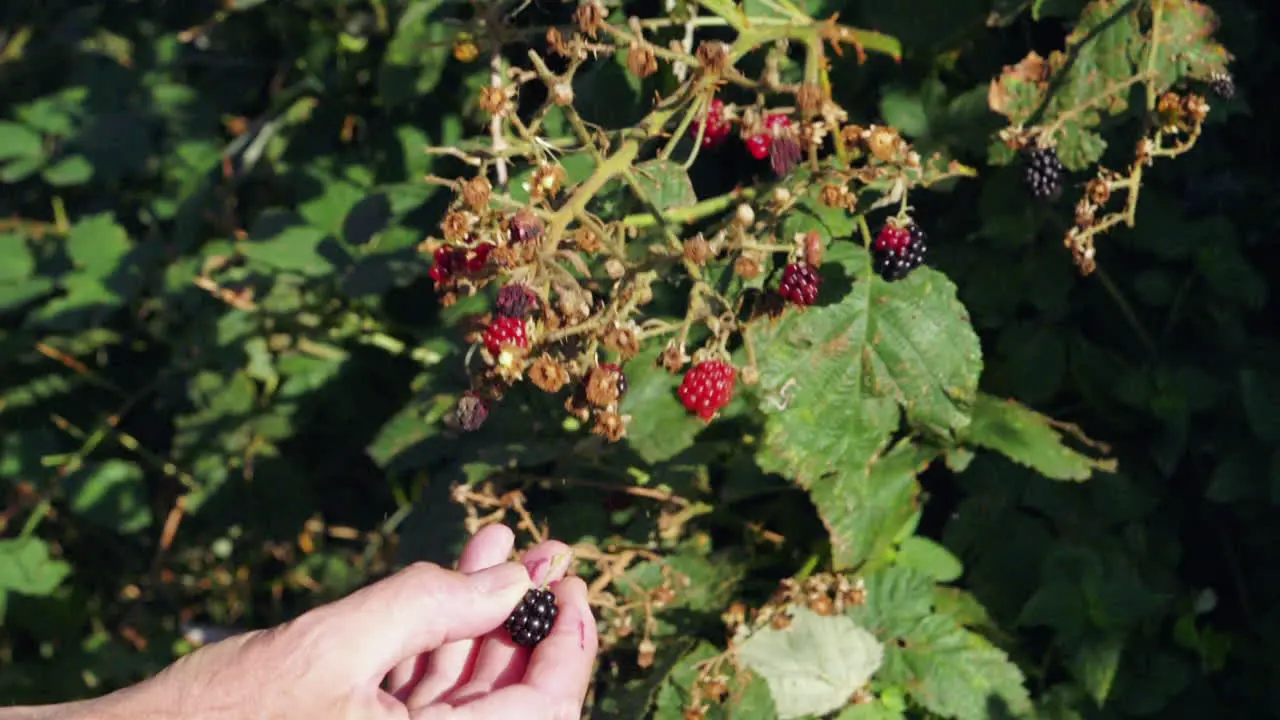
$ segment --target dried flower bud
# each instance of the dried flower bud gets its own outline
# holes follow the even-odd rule
[[[902,140],[895,130],[887,127],[877,126],[872,129],[867,140],[868,147],[875,158],[882,162],[891,162],[897,158],[903,148]]]
[[[528,376],[534,385],[546,392],[551,393],[557,392],[570,382],[570,377],[566,369],[546,353],[537,358],[529,369]]]
[[[1111,197],[1111,189],[1109,183],[1102,178],[1095,178],[1088,182],[1085,189],[1085,194],[1093,204],[1100,206],[1105,205]]]
[[[826,184],[822,187],[819,197],[823,205],[832,208],[843,208],[851,210],[856,206],[856,195],[845,185]]]
[[[629,418],[612,411],[598,411],[596,415],[596,421],[592,429],[593,433],[601,436],[610,442],[616,442],[626,437],[626,425]]]
[[[610,257],[605,263],[605,271],[607,276],[611,279],[618,280],[626,274],[626,265],[618,258]]]
[[[696,51],[696,56],[703,70],[710,74],[721,74],[729,63],[729,48],[727,44],[718,40],[708,40],[700,43]]]
[[[755,221],[755,214],[750,205],[743,203],[738,205],[735,211],[734,222],[742,227],[748,227]]]
[[[695,265],[700,266],[704,265],[707,260],[711,258],[713,254],[709,244],[702,234],[699,233],[685,240],[683,247],[683,254],[684,258]]]
[[[802,237],[802,255],[805,262],[809,265],[815,268],[821,267],[824,255],[824,244],[822,234],[817,230],[810,230]]]
[[[589,374],[585,385],[585,395],[589,403],[599,408],[608,408],[615,405],[621,397],[625,384],[625,377],[617,366],[612,364],[596,366]]]
[[[614,324],[606,331],[602,339],[605,348],[620,355],[624,360],[629,359],[637,355],[641,349],[639,339],[633,327]]]
[[[597,234],[587,227],[580,227],[575,230],[573,239],[578,248],[584,252],[592,255],[601,249],[601,241]]]
[[[535,201],[540,201],[546,198],[553,198],[557,196],[567,178],[567,174],[563,167],[558,164],[552,165],[543,164],[538,166],[533,173],[529,190],[531,198]]]
[[[657,72],[658,68],[656,56],[652,47],[647,44],[637,43],[632,43],[628,51],[626,62],[627,68],[635,75],[640,78],[646,78]]]
[[[803,117],[811,117],[818,114],[821,110],[825,99],[825,95],[820,86],[806,83],[802,85],[796,93],[797,106]]]
[[[560,312],[567,323],[573,325],[586,320],[591,314],[592,297],[589,291],[562,286],[558,288],[557,299],[557,305]]]
[[[462,241],[470,233],[473,223],[472,215],[463,211],[454,210],[447,212],[440,225],[441,230],[446,240],[453,242]]]
[[[734,273],[745,280],[749,280],[759,276],[763,271],[761,259],[756,252],[747,251],[742,253],[737,259],[734,264]]]
[[[574,19],[582,33],[594,40],[597,36],[598,32],[603,28],[604,20],[607,14],[604,8],[595,0],[590,0],[579,5],[575,12]]]
[[[464,183],[462,189],[463,199],[470,208],[478,212],[484,210],[488,205],[492,188],[490,183],[485,176],[479,175]]]
[[[650,639],[646,638],[640,642],[637,651],[637,666],[644,669],[652,666],[655,660],[656,652],[656,644]]]
[[[571,56],[571,50],[565,41],[563,36],[557,28],[552,27],[547,30],[545,38],[547,44],[555,54],[567,58]]]
[[[659,365],[671,373],[678,373],[690,362],[690,358],[682,345],[675,340],[671,340],[659,356]]]
[[[509,220],[509,237],[512,244],[518,245],[537,241],[541,237],[543,230],[543,225],[541,220],[527,209],[522,209]]]
[[[454,412],[454,420],[457,426],[468,432],[477,430],[483,425],[488,416],[489,410],[487,402],[474,392],[466,392],[459,400]]]
[[[1182,110],[1189,122],[1194,125],[1202,123],[1206,118],[1210,110],[1210,106],[1204,97],[1194,94],[1189,94],[1183,98]]]
[[[495,116],[502,116],[511,110],[511,101],[506,89],[501,87],[483,86],[480,92],[479,106],[482,111]]]

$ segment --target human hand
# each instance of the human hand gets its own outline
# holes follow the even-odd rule
[[[546,541],[525,552],[521,564],[506,562],[515,542],[511,529],[496,524],[478,532],[464,549],[456,572],[423,562],[273,629],[247,633],[201,648],[146,682],[96,700],[53,707],[0,710],[0,720],[63,718],[139,719],[158,718],[370,718],[476,720],[491,718],[580,718],[597,648],[596,628],[581,578],[563,578],[570,550],[562,542]],[[560,611],[550,635],[532,650],[515,646],[500,626],[529,588],[550,582]]]

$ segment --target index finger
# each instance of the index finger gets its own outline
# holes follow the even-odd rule
[[[560,611],[550,635],[535,647],[529,659],[523,683],[538,690],[556,705],[564,701],[582,707],[592,675],[598,648],[597,627],[588,603],[587,586],[580,577],[569,577],[555,584],[554,589]]]

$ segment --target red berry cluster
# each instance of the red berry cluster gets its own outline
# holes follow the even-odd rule
[[[887,282],[894,282],[904,279],[916,268],[923,264],[927,251],[927,235],[914,221],[908,221],[904,224],[892,221],[885,224],[873,242],[872,247],[874,272]]]
[[[747,139],[746,143],[748,151],[755,160],[763,160],[769,157],[773,146],[774,134],[777,130],[788,128],[791,124],[790,118],[782,114],[774,113],[767,116],[765,120],[765,131],[757,134]]]
[[[513,347],[521,349],[527,349],[529,344],[526,324],[524,320],[508,316],[501,316],[496,318],[483,334],[483,341],[487,349],[495,356],[499,355],[503,349]]]
[[[698,363],[688,370],[684,377],[678,392],[682,404],[705,422],[709,422],[731,399],[736,383],[736,371],[733,366],[719,360],[711,360]]]
[[[488,243],[482,243],[473,248],[445,245],[436,249],[433,255],[433,265],[428,274],[438,285],[445,283],[460,272],[476,273],[483,269],[494,246]]]
[[[783,298],[796,305],[803,307],[811,305],[816,301],[821,280],[820,276],[815,268],[807,263],[791,263],[784,268],[778,291]]]
[[[732,127],[731,121],[724,114],[724,104],[721,99],[717,98],[711,102],[706,119],[701,124],[706,129],[702,129],[703,135],[702,144],[704,148],[713,148],[723,143],[731,133]],[[698,129],[695,128],[695,136]]]

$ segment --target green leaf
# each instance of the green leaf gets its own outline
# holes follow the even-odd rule
[[[258,217],[250,231],[250,240],[239,245],[240,251],[250,260],[275,269],[312,276],[321,276],[333,272],[336,266],[345,265],[349,258],[341,247],[323,230],[299,223],[293,213],[277,210],[268,210]]]
[[[960,441],[998,451],[1018,463],[1031,468],[1051,479],[1080,481],[1088,479],[1096,469],[1108,472],[1115,471],[1115,460],[1091,458],[1066,446],[1050,419],[1014,401],[1001,399],[980,393],[973,407],[972,423],[960,433]]]
[[[93,467],[84,468],[67,479],[69,503],[72,511],[99,525],[125,535],[139,532],[151,526],[153,519],[151,510],[147,503],[147,490],[142,469],[137,465],[123,460],[111,459]]]
[[[636,165],[634,170],[639,184],[653,203],[661,210],[665,211],[670,209],[684,207],[695,204],[698,199],[688,174],[679,163],[662,159],[654,159]]]
[[[1018,125],[1034,121],[1050,123],[1063,113],[1072,113],[1072,120],[1063,124],[1054,139],[1059,157],[1068,169],[1080,170],[1097,161],[1106,147],[1101,137],[1090,129],[1100,124],[1104,115],[1115,115],[1129,109],[1128,97],[1134,86],[1125,82],[1136,74],[1135,59],[1141,57],[1143,41],[1135,8],[1116,0],[1095,0],[1084,10],[1076,27],[1067,39],[1065,53],[1052,53],[1047,59],[1034,54],[1006,70],[993,84],[989,97],[991,109]],[[993,154],[992,160],[1004,165],[1013,158],[1007,149]]]
[[[71,566],[63,560],[50,558],[47,544],[41,539],[28,537],[10,540],[0,540],[0,591],[8,591],[30,596],[46,596],[54,592],[71,572]]]
[[[986,720],[994,716],[1015,715],[1027,712],[1031,706],[1022,673],[1006,654],[977,633],[964,629],[948,616],[928,615],[895,643],[889,644],[885,665],[878,679],[883,682],[905,686],[912,698],[933,713],[958,720]]]
[[[1120,665],[1125,645],[1124,636],[1116,634],[1104,634],[1083,639],[1074,644],[1067,658],[1066,663],[1071,673],[1097,704],[1101,708],[1110,696]]]
[[[959,578],[963,572],[963,566],[960,560],[946,548],[933,541],[921,536],[913,536],[904,540],[897,554],[897,562],[905,567],[921,571],[939,582],[951,582]]]
[[[901,406],[912,424],[930,432],[945,433],[968,423],[968,406],[975,393],[982,360],[977,338],[950,282],[941,274],[922,268],[905,281],[890,284],[867,276],[864,251],[858,249],[849,265],[829,262],[822,267],[828,283],[837,281],[832,270],[844,267],[858,276],[850,292],[837,304],[785,314],[779,321],[755,326],[751,334],[760,373],[761,409],[766,415],[765,437],[758,458],[762,469],[786,475],[810,491],[830,531],[837,564],[843,568],[866,559],[887,527],[890,538],[905,517],[898,507],[883,505],[893,497],[905,502],[913,493],[912,475],[932,458],[932,453],[906,447],[877,470],[876,461],[899,424]]]
[[[88,273],[101,278],[115,270],[119,262],[128,252],[130,248],[127,232],[117,223],[111,213],[101,213],[81,219],[73,225],[66,238],[66,250],[74,264]]]
[[[867,561],[877,559],[887,552],[897,531],[915,512],[914,500],[919,491],[915,476],[937,455],[935,450],[907,444],[897,447],[865,469],[849,468],[833,472],[831,477],[816,481],[807,488],[830,537],[833,564],[838,569],[856,567]]]
[[[0,233],[0,283],[10,283],[29,279],[34,272],[36,267],[35,260],[23,236],[16,233]]]
[[[650,345],[624,367],[628,383],[628,391],[621,404],[621,413],[633,416],[627,430],[627,442],[647,463],[658,463],[672,458],[692,445],[696,437],[705,427],[704,423],[685,409],[678,400],[676,392],[682,377],[670,373],[657,365],[657,357],[662,349],[660,345]]]
[[[41,174],[43,179],[49,184],[55,187],[67,187],[85,184],[93,178],[95,171],[94,165],[83,155],[76,154],[67,156],[44,168]]]
[[[1232,57],[1223,46],[1211,38],[1219,23],[1215,13],[1207,4],[1193,0],[1169,0],[1162,2],[1160,22],[1155,36],[1156,48],[1154,67],[1159,90],[1163,90],[1173,86],[1182,77],[1188,76],[1206,79],[1215,73],[1225,71]]]
[[[737,658],[746,668],[766,679],[779,718],[785,720],[810,715],[821,715],[844,707],[853,693],[867,683],[883,662],[885,650],[876,637],[847,616],[822,616],[802,606],[792,609],[790,625],[783,629],[768,627],[758,630],[737,646]]]
[[[22,158],[34,158],[43,156],[43,138],[39,133],[23,124],[7,121],[0,121],[0,161],[4,161]]]
[[[430,94],[439,82],[446,64],[450,47],[450,29],[439,17],[433,17],[444,3],[440,0],[419,0],[411,3],[397,24],[394,34],[387,46],[378,78],[378,88],[382,101],[390,106],[405,104]]]

